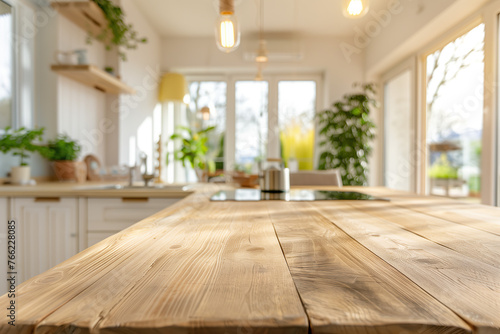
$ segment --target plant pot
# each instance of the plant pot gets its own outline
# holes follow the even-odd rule
[[[30,166],[17,166],[11,168],[11,183],[14,184],[24,185],[29,183],[30,181]]]
[[[205,170],[197,168],[195,168],[195,172],[198,180],[198,182],[208,182],[208,174]]]
[[[79,183],[85,182],[87,177],[87,167],[85,163],[80,161],[81,162],[73,161],[54,161],[53,166],[55,173],[57,177],[60,181],[75,181]]]

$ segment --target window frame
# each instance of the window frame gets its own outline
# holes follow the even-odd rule
[[[251,72],[236,72],[238,73],[224,74],[217,73],[209,74],[185,74],[186,80],[189,83],[193,81],[225,81],[227,85],[226,96],[226,138],[224,150],[224,167],[226,172],[230,172],[234,170],[235,162],[235,109],[236,103],[235,99],[236,87],[236,82],[241,81],[255,81],[255,73]],[[314,81],[316,84],[316,90],[315,113],[317,114],[323,104],[324,91],[323,93],[324,72],[312,72],[291,74],[282,72],[265,73],[262,81],[268,81],[268,133],[273,125],[279,126],[278,121],[278,85],[280,81]],[[317,148],[318,137],[319,133],[317,119],[315,121],[314,166],[316,168],[319,155]],[[268,140],[268,155],[276,155],[279,151],[279,142]]]
[[[29,1],[19,0],[1,0],[12,7],[12,34],[12,48],[11,52],[12,60],[12,93],[11,128],[16,129],[23,127],[28,128],[33,128],[35,115],[34,109],[35,93],[35,61],[34,57],[35,49],[35,37],[22,40],[19,33],[22,29],[22,24],[28,20],[31,22],[26,13],[26,7],[36,13],[36,8]],[[33,70],[29,71],[23,70],[21,62],[17,60],[23,57],[23,54],[27,49],[29,53],[28,57]],[[23,100],[29,102],[30,108],[25,108]],[[26,93],[23,94],[19,93],[25,91],[26,87],[28,88]],[[0,128],[0,135],[5,131]],[[28,48],[22,48],[23,44]],[[20,57],[15,57],[17,53]]]
[[[426,95],[427,91],[426,75],[427,57],[431,54],[468,32],[480,24],[484,24],[485,33],[484,44],[484,80],[483,113],[482,151],[481,162],[481,190],[480,195],[482,204],[492,205],[499,204],[496,199],[497,195],[497,188],[500,189],[500,185],[498,185],[496,172],[497,160],[497,147],[499,147],[496,138],[497,134],[497,116],[496,99],[491,96],[497,94],[490,94],[487,92],[493,88],[496,93],[498,89],[493,86],[494,84],[491,80],[496,80],[498,75],[495,70],[493,75],[495,79],[486,75],[492,71],[492,57],[498,57],[498,53],[492,50],[493,45],[497,46],[498,42],[494,40],[493,33],[492,28],[491,19],[487,19],[488,6],[484,6],[479,13],[472,15],[457,26],[430,43],[418,53],[419,89],[420,94],[418,104],[420,129],[418,141],[426,154],[422,154],[419,163],[421,167],[419,172],[420,182],[419,186],[423,189],[421,194],[426,195],[429,188],[428,182],[426,177],[427,173],[427,169],[426,130]],[[498,28],[498,22],[493,25]],[[494,112],[485,112],[488,110],[494,110]]]

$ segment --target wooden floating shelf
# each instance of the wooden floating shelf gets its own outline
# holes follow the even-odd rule
[[[51,69],[57,73],[103,92],[110,94],[134,94],[135,90],[118,79],[97,67],[93,65],[52,65]]]
[[[93,1],[77,2],[62,1],[60,2],[52,2],[51,6],[61,14],[89,33],[93,36],[99,36],[108,25],[108,21],[105,17],[103,12],[99,6]]]

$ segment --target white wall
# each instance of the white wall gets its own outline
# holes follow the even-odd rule
[[[119,140],[119,164],[133,165],[136,158],[136,153],[143,150],[149,157],[149,168],[153,167],[152,160],[155,147],[153,143],[158,138],[153,138],[153,112],[157,102],[159,80],[160,76],[161,52],[161,40],[159,35],[142,15],[131,0],[121,0],[121,6],[124,12],[128,23],[132,24],[140,37],[146,36],[148,40],[146,44],[141,44],[136,50],[126,50],[127,60],[120,62],[120,73],[124,82],[132,86],[136,91],[136,95],[120,95]]]
[[[57,84],[57,100],[56,104],[57,116],[57,133],[64,133],[77,140],[82,144],[81,158],[88,154],[95,154],[102,162],[105,156],[104,136],[95,136],[95,130],[99,128],[99,122],[104,118],[104,114],[106,110],[106,94],[97,90],[92,87],[87,86],[65,77],[56,74],[53,72],[49,75],[56,76]],[[101,68],[106,65],[105,60],[106,54],[105,49],[102,43],[95,41],[90,45],[86,43],[87,33],[63,16],[59,15],[58,36],[58,50],[65,51],[80,49],[87,49],[87,54],[88,62]]]
[[[427,45],[435,39],[443,36],[453,27],[458,24],[484,5],[489,0],[422,0],[418,1],[410,0],[393,0],[400,4],[394,11],[388,9],[383,12],[377,12],[373,11],[369,13],[372,18],[363,31],[366,40],[358,41],[354,37],[351,41],[351,45],[356,46],[356,41],[365,54],[365,70],[368,78],[370,79],[379,75]],[[372,31],[366,27],[373,27]]]

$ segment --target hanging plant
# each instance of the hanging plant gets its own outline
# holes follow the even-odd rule
[[[375,92],[372,84],[361,85],[362,92],[354,94],[350,94],[344,95],[343,99],[334,103],[331,109],[325,110],[318,114],[320,129],[320,134],[324,139],[318,144],[323,151],[320,156],[319,165],[319,169],[339,169],[341,174],[344,185],[367,185],[368,161],[368,157],[372,150],[371,142],[374,138],[374,133],[375,125],[369,117],[370,108],[376,105],[375,100],[371,97]]]
[[[87,41],[90,45],[93,37],[105,43],[106,50],[111,50],[114,46],[118,48],[122,47],[129,49],[136,49],[139,44],[148,42],[146,38],[139,38],[136,32],[131,24],[126,24],[124,20],[124,15],[122,9],[118,6],[114,5],[110,0],[93,0],[103,11],[105,16],[109,23],[102,33],[96,36],[89,35]],[[118,53],[121,59],[126,61],[126,55],[122,50],[118,49]]]

